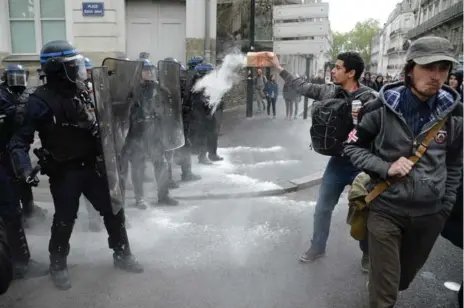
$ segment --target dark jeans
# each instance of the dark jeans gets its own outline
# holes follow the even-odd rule
[[[348,158],[338,157],[331,157],[324,172],[314,215],[314,228],[312,242],[312,248],[322,252],[324,252],[326,248],[326,244],[329,236],[332,213],[339,200],[340,197],[346,186],[351,184],[359,172],[352,164]],[[364,240],[359,243],[361,249],[364,253],[368,253],[368,247],[367,240]]]
[[[267,114],[270,115],[270,109],[272,105],[272,107],[273,116],[276,116],[276,98],[267,97]]]
[[[394,307],[397,299],[398,291],[406,290],[427,259],[431,250],[443,227],[448,215],[443,211],[435,214],[416,217],[407,217],[394,215],[371,210],[368,217],[368,236],[370,252],[369,285],[369,296],[370,308],[387,308]]]

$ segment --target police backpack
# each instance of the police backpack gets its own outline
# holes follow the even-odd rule
[[[351,104],[353,100],[356,100],[367,91],[371,91],[369,88],[353,97],[349,97],[347,92],[340,89],[333,98],[314,102],[311,107],[311,112],[312,124],[310,130],[311,142],[311,146],[317,153],[328,156],[340,156],[342,153],[343,145],[354,125],[351,113]]]

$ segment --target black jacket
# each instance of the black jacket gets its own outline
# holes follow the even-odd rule
[[[2,219],[0,217],[0,295],[6,292],[10,284],[13,279],[13,270],[10,253],[9,247],[7,242],[7,238],[4,224]]]

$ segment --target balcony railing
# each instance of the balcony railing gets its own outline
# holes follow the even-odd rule
[[[412,29],[406,34],[409,39],[414,39],[431,30],[447,22],[459,17],[463,15],[463,10],[462,8],[463,4],[462,0],[447,9],[439,13],[423,23],[416,27]]]

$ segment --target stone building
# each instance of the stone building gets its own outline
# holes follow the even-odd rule
[[[78,49],[96,63],[109,56],[126,56],[135,60],[141,51],[148,52],[151,60],[155,62],[170,56],[184,63],[191,55],[204,55],[205,47],[206,28],[209,28],[211,62],[215,63],[216,15],[217,0],[101,0],[97,2],[91,2],[71,0],[0,0],[0,60],[5,64],[9,62],[18,62],[31,66],[38,65],[38,55],[43,44],[51,40],[65,39],[74,43]],[[205,23],[206,15],[209,15],[209,24]],[[209,11],[205,10],[208,4]]]
[[[372,40],[370,72],[377,73],[394,77],[399,75],[404,65],[406,52],[402,47],[407,39],[407,32],[414,27],[414,11],[416,4],[416,0],[404,0],[397,4],[395,8],[390,14],[383,28]]]
[[[445,37],[451,41],[455,48],[462,67],[463,55],[463,0],[420,0],[415,10],[415,26],[407,34],[407,39],[414,40],[423,36],[431,35]]]

